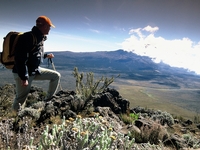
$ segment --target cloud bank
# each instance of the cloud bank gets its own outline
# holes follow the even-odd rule
[[[122,47],[124,50],[131,51],[139,55],[143,56],[147,56],[151,57],[154,62],[158,63],[162,62],[171,65],[169,66],[184,68],[184,69],[188,69],[188,71],[193,71],[198,74],[200,74],[200,41],[197,43],[195,43],[188,38],[177,39],[169,40],[162,37],[156,37],[155,34],[160,29],[157,27],[145,26],[147,27],[135,29],[131,29],[129,32],[130,37],[126,39],[122,43]]]

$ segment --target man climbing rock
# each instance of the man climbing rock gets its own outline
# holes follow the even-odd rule
[[[51,27],[55,28],[51,21],[48,17],[44,16],[39,16],[36,21],[36,25],[32,28],[32,30],[21,35],[20,36],[16,45],[15,54],[15,64],[13,68],[13,74],[16,84],[16,96],[13,104],[13,108],[16,112],[20,107],[20,105],[22,106],[25,104],[26,98],[30,90],[32,81],[35,80],[49,80],[49,87],[47,93],[47,99],[51,98],[55,93],[58,87],[60,81],[60,77],[61,77],[60,73],[54,70],[44,68],[40,67],[40,65],[43,61],[43,59],[48,58],[53,58],[54,56],[52,53],[48,54],[44,54],[43,45],[44,41],[46,40],[46,36],[49,32]]]

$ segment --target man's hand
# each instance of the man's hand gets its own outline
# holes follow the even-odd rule
[[[51,54],[47,54],[47,58],[54,58],[54,57],[53,53],[49,53]]]
[[[21,80],[21,85],[24,86],[28,86],[28,80]]]

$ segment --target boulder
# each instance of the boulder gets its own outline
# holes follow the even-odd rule
[[[110,107],[98,107],[94,110],[100,114],[100,116],[104,117],[106,121],[111,122],[112,122],[113,127],[115,131],[118,131],[125,125],[116,114],[112,111]]]
[[[99,107],[97,106],[106,107],[110,107],[113,112],[117,114],[124,113],[128,113],[130,109],[129,106],[130,106],[130,102],[128,100],[124,99],[119,95],[118,91],[117,91],[114,89],[109,89],[108,87],[108,89],[95,98],[93,103],[94,107]]]

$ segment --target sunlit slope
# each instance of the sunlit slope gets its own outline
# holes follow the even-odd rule
[[[152,84],[151,82],[143,81],[139,81],[127,80],[122,82],[120,81],[113,84],[118,90],[122,96],[130,101],[130,105],[132,109],[133,108],[139,106],[151,109],[166,111],[176,116],[180,116],[188,118],[192,118],[196,115],[200,113],[200,106],[198,105],[200,101],[199,96],[200,98],[200,90],[198,89],[186,88],[183,87],[179,88],[174,88],[167,86]]]

